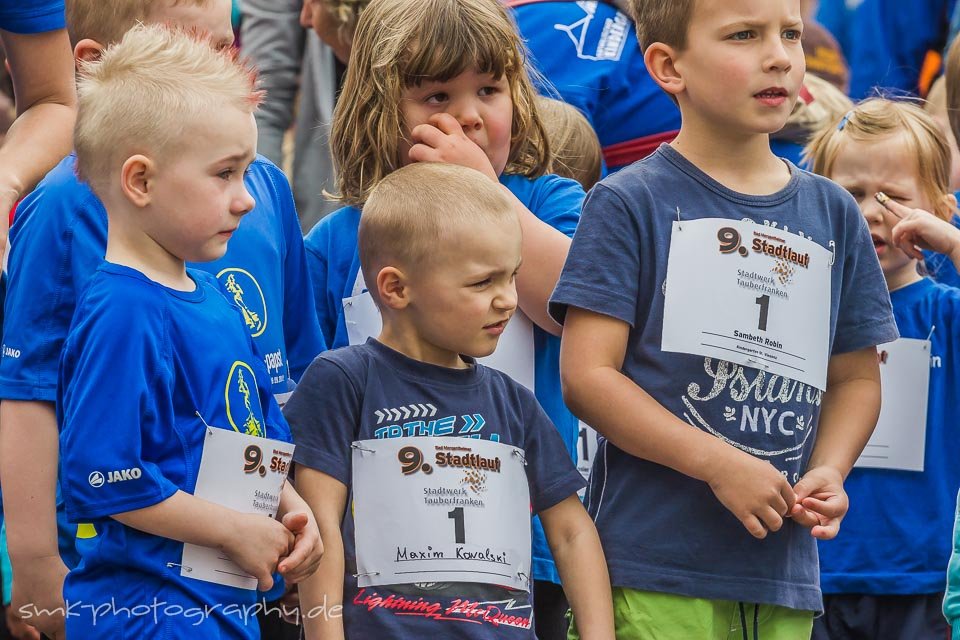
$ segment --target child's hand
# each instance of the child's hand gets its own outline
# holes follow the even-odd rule
[[[821,466],[809,470],[794,487],[797,500],[790,514],[794,521],[811,529],[813,537],[823,540],[828,540],[836,537],[842,519],[848,510],[849,502],[843,486],[843,478],[840,472],[833,468]]]
[[[718,462],[718,472],[707,483],[718,499],[743,525],[755,538],[764,539],[769,531],[777,532],[782,526],[784,516],[791,510],[796,500],[794,492],[784,476],[770,463],[731,447],[728,455]]]
[[[228,528],[231,532],[223,547],[228,557],[245,571],[258,580],[258,591],[269,591],[273,586],[272,573],[276,568],[280,559],[288,554],[294,543],[294,534],[278,521],[262,514],[251,514],[237,513],[235,522]]]
[[[440,162],[459,165],[477,170],[498,182],[498,176],[484,150],[464,133],[463,128],[451,114],[441,113],[431,116],[427,124],[420,124],[411,131],[413,145],[409,152],[409,159],[414,162]]]
[[[923,249],[946,255],[956,262],[960,257],[960,230],[923,209],[911,209],[889,198],[883,205],[901,220],[892,229],[892,241],[904,252],[911,257],[922,260],[924,256],[919,249]]]
[[[277,570],[282,574],[286,582],[290,584],[298,583],[313,574],[317,569],[323,554],[323,546],[321,541],[318,527],[312,513],[308,511],[292,512],[286,513],[282,519],[282,523],[294,536],[293,548],[288,556],[282,559]]]

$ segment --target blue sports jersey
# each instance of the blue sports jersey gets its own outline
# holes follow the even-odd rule
[[[321,471],[349,487],[352,483],[352,441],[399,436],[405,432],[397,425],[386,428],[378,422],[375,412],[384,407],[401,407],[414,401],[436,407],[436,419],[406,422],[403,427],[424,432],[439,428],[449,437],[463,433],[463,417],[480,416],[482,424],[477,431],[457,437],[491,439],[523,449],[532,511],[538,513],[575,494],[584,484],[549,420],[530,392],[501,372],[479,365],[457,370],[416,361],[372,339],[363,344],[333,350],[317,358],[284,410],[296,440],[295,463]],[[342,526],[345,564],[343,614],[347,638],[364,639],[431,637],[436,640],[534,639],[531,594],[496,586],[470,583],[447,583],[394,585],[358,588],[352,509],[347,509]]]
[[[0,29],[21,34],[30,34],[53,31],[65,28],[65,4],[63,0],[0,0]]]
[[[864,0],[856,10],[851,25],[849,60],[851,72],[850,96],[855,100],[871,96],[878,90],[919,93],[920,73],[929,50],[939,52],[943,49],[956,0],[916,0],[909,2],[894,0]]]
[[[844,484],[851,503],[836,539],[819,543],[822,589],[827,594],[847,593],[885,595],[899,595],[936,593],[944,589],[948,561],[950,557],[955,498],[960,487],[960,441],[956,414],[960,393],[960,290],[923,280],[892,292],[890,296],[899,333],[905,338],[926,339],[933,327],[924,468],[923,472],[880,469],[854,468]]]
[[[321,220],[305,237],[309,268],[321,329],[328,344],[334,349],[349,344],[342,301],[351,295],[360,267],[357,239],[361,211],[354,207],[344,207]],[[500,180],[520,201],[542,221],[569,236],[575,231],[584,194],[582,189],[576,181],[549,175],[532,180],[523,176],[504,174]],[[578,433],[578,421],[563,403],[559,373],[559,354],[560,340],[535,326],[535,392],[538,400],[559,431],[571,456],[575,458]],[[534,531],[534,577],[560,582],[537,520]]]
[[[5,310],[4,354],[0,363],[0,398],[54,402],[56,390],[57,362],[78,296],[103,258],[106,244],[107,218],[103,205],[86,184],[80,182],[75,174],[76,156],[71,154],[49,173],[32,194],[20,204],[10,235],[9,279]],[[298,219],[289,185],[281,170],[259,155],[244,180],[257,205],[244,219],[228,244],[227,253],[218,261],[190,265],[216,275],[225,294],[241,309],[247,326],[267,364],[274,393],[288,393],[288,378],[299,379],[306,367],[326,347],[316,319]]]
[[[72,153],[51,171],[19,207],[10,235],[7,296],[5,306],[3,356],[0,360],[0,399],[52,402],[56,400],[58,359],[80,294],[104,257],[108,221],[103,205],[86,184],[79,182],[75,172],[76,157]],[[285,395],[289,390],[287,359],[293,380],[298,379],[315,355],[326,348],[317,323],[298,220],[290,189],[282,172],[265,158],[257,157],[244,180],[257,205],[242,220],[222,259],[194,266],[216,275],[227,296],[237,304],[271,375],[272,392]],[[60,551],[68,566],[75,564],[74,527],[65,522],[60,509]]]
[[[211,274],[187,270],[197,286],[191,293],[166,288],[131,268],[105,262],[95,271],[77,305],[75,317],[63,346],[57,407],[61,438],[61,479],[67,514],[72,523],[84,522],[90,532],[77,544],[81,562],[66,577],[63,598],[74,606],[65,623],[69,638],[260,638],[255,616],[241,609],[255,606],[258,592],[219,585],[179,575],[184,544],[127,527],[109,516],[158,504],[179,491],[194,493],[208,426],[290,442],[289,429],[271,393],[266,366],[260,361],[239,310],[222,294]],[[185,612],[206,607],[209,614],[195,616]]]
[[[652,153],[661,143],[673,140],[681,126],[679,109],[649,76],[631,19],[607,3],[594,1],[504,0],[505,5],[512,7],[518,27],[532,56],[535,66],[553,86],[564,101],[576,107],[587,117],[597,134],[603,148],[605,162],[609,171],[613,172]],[[554,93],[545,88],[546,95]]]

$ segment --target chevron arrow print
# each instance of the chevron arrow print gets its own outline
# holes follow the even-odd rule
[[[385,421],[392,421],[397,422],[402,419],[407,420],[411,418],[431,417],[436,414],[437,408],[433,405],[429,403],[425,404],[416,403],[394,408],[384,408],[373,411],[377,417],[377,424],[381,424]]]
[[[464,421],[464,425],[459,432],[460,434],[480,432],[485,424],[484,418],[479,414],[467,414],[460,416]]]

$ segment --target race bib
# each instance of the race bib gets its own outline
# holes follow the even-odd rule
[[[240,512],[258,514],[272,518],[276,516],[281,492],[292,462],[294,444],[249,435],[230,430],[207,427],[200,467],[195,492],[195,496]],[[257,589],[257,579],[246,573],[220,550],[191,544],[184,544],[180,575],[192,578],[243,589]]]
[[[486,583],[529,591],[531,566],[531,507],[522,449],[487,440],[450,437],[408,438],[361,440],[353,444],[353,489],[358,587],[427,582],[465,582]]]
[[[919,471],[924,471],[925,443],[930,372],[931,343],[927,340],[902,338],[877,347],[880,364],[882,399],[881,411],[876,428],[855,466],[859,467]]]
[[[662,343],[662,350],[721,359],[799,381],[825,391],[829,350],[832,253],[807,238],[751,222],[722,219],[702,219],[673,223],[666,283]]]

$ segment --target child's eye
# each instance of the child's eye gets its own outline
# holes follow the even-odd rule
[[[482,280],[471,284],[470,286],[474,288],[483,288],[491,283],[491,278],[486,278]]]
[[[500,88],[496,86],[488,86],[480,89],[478,93],[479,95],[484,97],[494,95],[500,92]]]
[[[446,93],[441,92],[439,93],[432,94],[425,99],[426,104],[440,104],[447,101],[448,97]]]
[[[235,174],[235,170],[231,168],[232,169],[227,169],[218,173],[218,177],[224,180],[230,180],[233,176]]]
[[[862,190],[854,188],[847,188],[848,193],[853,196],[855,200],[859,202],[864,197],[864,193]]]
[[[736,40],[743,41],[748,40],[753,38],[755,32],[748,30],[737,32],[730,36],[730,40]]]
[[[794,29],[788,29],[783,32],[783,37],[789,40],[798,41],[801,39],[802,34],[800,30]]]

